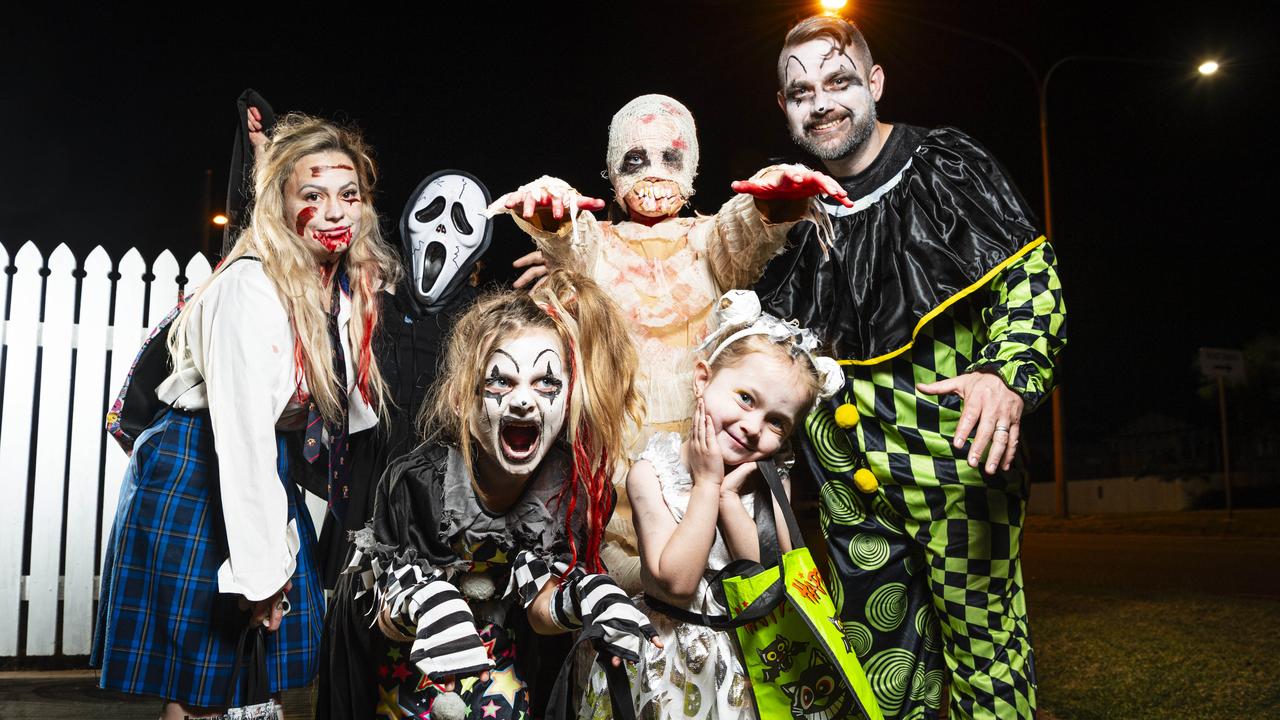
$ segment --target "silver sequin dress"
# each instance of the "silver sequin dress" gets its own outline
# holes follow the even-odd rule
[[[632,695],[641,720],[754,720],[756,715],[736,640],[731,633],[719,632],[701,626],[679,623],[649,608],[640,597],[637,605],[650,617],[664,645],[663,650],[646,643],[643,661],[629,667]],[[681,521],[688,507],[693,479],[680,459],[680,436],[675,433],[660,433],[653,436],[638,459],[650,461],[660,482],[664,499],[676,521]],[[707,561],[707,568],[694,599],[682,606],[708,614],[724,615],[727,611],[712,597],[707,579],[732,560],[718,530]],[[605,720],[612,715],[605,675],[597,665],[588,679],[579,709],[579,720]],[[753,512],[753,497],[742,498],[748,512]]]

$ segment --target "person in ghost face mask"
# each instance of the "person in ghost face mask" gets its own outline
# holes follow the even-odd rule
[[[692,411],[693,349],[705,339],[714,302],[725,290],[750,287],[758,278],[766,262],[780,251],[792,226],[815,210],[812,198],[825,194],[847,204],[845,193],[832,178],[799,165],[781,165],[763,169],[750,180],[732,183],[737,194],[713,216],[682,217],[677,214],[693,194],[700,150],[690,110],[673,98],[654,94],[635,98],[617,112],[610,123],[606,161],[616,203],[628,219],[618,223],[597,221],[589,211],[604,209],[605,201],[582,196],[564,180],[544,176],[496,200],[490,212],[507,212],[534,240],[540,251],[519,261],[574,268],[607,288],[621,309],[640,358],[639,387],[646,404],[646,421],[631,431],[627,449],[633,458],[655,432],[687,432]],[[639,590],[639,560],[628,508],[621,504],[611,526],[605,559],[615,577],[631,593]],[[520,279],[526,282],[544,271],[537,267]]]
[[[531,681],[546,658],[542,636],[584,628],[614,656],[635,661],[654,628],[602,571],[598,549],[614,499],[610,478],[622,456],[623,424],[641,413],[633,382],[636,358],[616,309],[594,282],[557,270],[532,294],[496,291],[482,296],[459,318],[450,338],[438,380],[424,411],[425,442],[391,463],[378,486],[373,521],[354,538],[357,550],[332,601],[336,611],[376,623],[374,663],[359,673],[329,680],[373,701],[334,717],[458,717],[515,719],[543,714]]]

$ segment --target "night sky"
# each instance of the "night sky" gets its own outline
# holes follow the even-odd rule
[[[728,184],[781,156],[796,157],[775,102],[774,61],[787,27],[813,10],[815,3],[696,1],[677,3],[432,4],[410,14],[375,11],[366,2],[321,9],[299,5],[294,16],[173,4],[160,14],[132,15],[89,11],[9,9],[0,36],[5,80],[0,86],[4,171],[0,173],[0,241],[12,252],[28,239],[47,251],[65,242],[81,257],[99,243],[115,257],[135,245],[150,259],[164,247],[185,259],[201,245],[206,169],[212,170],[212,207],[223,205],[238,94],[252,86],[279,112],[297,110],[358,123],[376,149],[382,172],[377,201],[387,227],[394,228],[408,194],[422,177],[449,166],[474,172],[497,195],[544,173],[563,177],[587,193],[607,198],[603,169],[607,124],[614,111],[635,95],[659,91],[687,103],[698,122],[702,156],[695,207],[711,213],[730,195]],[[1141,59],[1141,63],[1070,61],[1055,73],[1048,91],[1055,236],[1069,313],[1070,342],[1065,369],[1068,442],[1088,442],[1150,412],[1194,419],[1207,411],[1195,396],[1194,350],[1199,346],[1237,347],[1261,332],[1276,332],[1272,237],[1277,194],[1273,124],[1278,78],[1274,23],[1228,3],[1002,2],[880,2],[852,2],[845,12],[861,25],[888,80],[878,112],[884,121],[961,127],[1004,162],[1034,208],[1042,209],[1035,85],[1012,53],[937,24],[990,37],[1022,51],[1041,74],[1061,56],[1099,55]],[[488,263],[498,271],[530,245],[508,220],[500,220]],[[1217,77],[1200,79],[1194,66],[1211,55],[1224,64]]]

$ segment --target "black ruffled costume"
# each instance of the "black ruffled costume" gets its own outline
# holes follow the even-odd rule
[[[410,660],[411,644],[389,640],[373,625],[376,597],[386,591],[387,579],[412,566],[427,574],[435,573],[461,591],[474,616],[474,629],[494,666],[487,681],[461,677],[459,693],[471,709],[469,717],[521,718],[538,716],[550,689],[550,676],[559,666],[567,649],[567,637],[536,636],[528,625],[523,600],[515,587],[508,591],[511,563],[525,550],[551,564],[568,563],[571,553],[559,494],[571,470],[567,454],[558,447],[551,450],[517,502],[503,514],[490,513],[477,500],[468,471],[457,450],[440,445],[424,445],[393,461],[378,486],[371,528],[357,537],[358,567],[340,576],[331,601],[325,636],[330,648],[328,677],[322,687],[318,717],[353,718],[422,716],[439,693],[431,678]],[[374,560],[380,582],[378,589],[365,588],[369,561]],[[580,505],[575,512],[574,528],[585,527],[585,513]],[[574,539],[583,548],[583,537]]]

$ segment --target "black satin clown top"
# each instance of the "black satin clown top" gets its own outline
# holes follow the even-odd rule
[[[998,162],[971,138],[951,127],[930,131],[898,123],[874,163],[861,174],[839,180],[856,204],[852,209],[824,201],[834,232],[833,247],[824,247],[814,223],[800,223],[793,229],[787,250],[770,262],[756,289],[765,310],[819,332],[837,357],[871,365],[910,346],[915,331],[941,309],[983,285],[1017,252],[1040,238],[1037,220]]]

